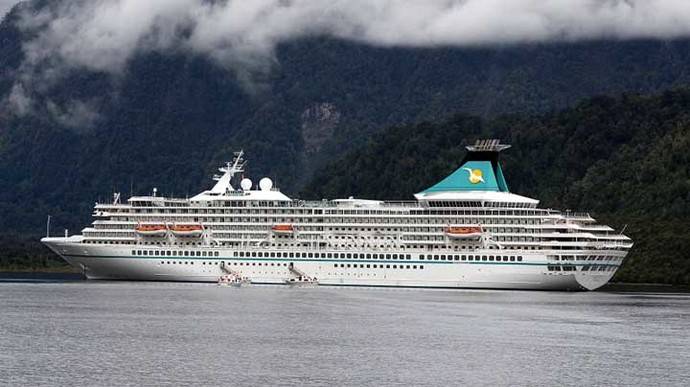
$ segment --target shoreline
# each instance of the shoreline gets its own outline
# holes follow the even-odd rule
[[[678,285],[654,283],[637,283],[616,282],[612,283],[608,283],[595,291],[614,292],[648,292],[671,293],[690,293],[690,288],[682,285]]]

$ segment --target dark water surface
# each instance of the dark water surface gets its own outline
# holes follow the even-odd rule
[[[522,385],[526,386],[587,385],[688,385],[690,380],[690,295],[669,293],[569,293],[547,292],[396,290],[356,288],[330,288],[296,289],[277,287],[220,288],[214,285],[190,284],[74,281],[70,282],[0,283],[0,385],[269,385],[273,386],[332,385],[404,386],[427,385]]]

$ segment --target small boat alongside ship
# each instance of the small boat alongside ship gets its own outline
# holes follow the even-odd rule
[[[251,280],[247,277],[240,277],[233,275],[227,274],[219,276],[218,283],[219,286],[224,286],[239,287],[246,286],[251,284]]]

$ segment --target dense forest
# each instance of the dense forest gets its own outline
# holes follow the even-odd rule
[[[597,97],[560,112],[532,115],[510,115],[489,119],[459,114],[448,121],[394,127],[369,139],[367,144],[322,168],[303,192],[304,197],[337,197],[347,195],[376,199],[411,199],[413,194],[430,186],[456,169],[465,152],[464,146],[478,138],[499,138],[513,147],[502,154],[505,174],[512,192],[540,199],[543,206],[565,210],[589,211],[599,220],[625,232],[634,239],[635,245],[627,261],[616,277],[616,281],[690,284],[690,134],[690,90],[679,90],[650,97],[626,95],[619,98]]]

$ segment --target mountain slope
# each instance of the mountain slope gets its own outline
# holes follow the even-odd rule
[[[514,146],[503,154],[505,176],[512,192],[540,199],[543,206],[578,211],[591,211],[596,218],[619,229],[623,226],[636,243],[628,261],[616,277],[621,281],[690,284],[690,195],[690,90],[681,90],[650,97],[627,95],[620,98],[597,97],[560,112],[538,115],[511,115],[488,120],[461,114],[446,122],[395,127],[371,139],[367,144],[319,170],[303,192],[303,196],[313,198],[352,195],[365,198],[410,199],[412,194],[428,187],[454,170],[464,154],[463,145],[480,137],[497,137]]]

